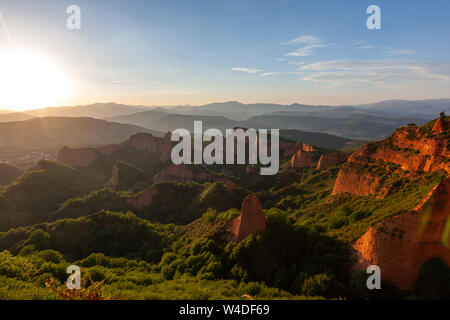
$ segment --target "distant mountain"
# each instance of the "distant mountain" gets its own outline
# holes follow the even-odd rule
[[[132,115],[113,117],[108,119],[115,122],[137,125],[150,129],[164,132],[173,130],[179,128],[184,128],[189,130],[193,130],[194,121],[201,120],[203,124],[203,129],[212,128],[217,128],[221,130],[234,127],[267,128],[289,129],[327,134],[342,137],[351,140],[372,140],[383,139],[398,127],[409,123],[424,124],[425,120],[418,118],[399,118],[362,113],[346,112],[343,108],[339,111],[329,111],[328,116],[320,116],[316,114],[311,115],[295,112],[280,112],[280,114],[274,113],[251,117],[243,121],[234,120],[221,116],[213,116],[182,114],[170,114],[160,111],[150,111],[142,112]],[[337,113],[343,113],[337,117]],[[320,138],[323,144],[327,144]]]
[[[299,142],[305,142],[308,144],[324,148],[333,149],[338,149],[349,148],[361,144],[356,141],[332,135],[326,133],[310,132],[291,129],[287,130],[280,130],[280,136],[286,139]]]
[[[165,112],[157,111],[145,111],[147,112],[142,112],[132,115],[108,118],[108,120],[120,123],[127,123],[142,126],[148,129],[164,132],[171,131],[181,127],[192,131],[193,129],[194,121],[202,121],[203,125],[203,129],[210,128],[216,128],[222,130],[236,126],[240,126],[246,122],[237,121],[221,116],[207,116],[201,115],[179,114],[169,114]]]
[[[48,151],[58,149],[65,145],[72,147],[97,146],[108,144],[117,143],[127,139],[132,135],[141,132],[147,132],[157,136],[162,134],[161,133],[140,127],[128,124],[120,124],[97,119],[82,117],[77,118],[73,117],[49,117],[45,118],[35,118],[30,120],[4,123],[0,123],[0,159],[6,159],[10,156],[24,154],[31,151],[42,150]]]
[[[36,117],[27,113],[21,112],[9,112],[7,113],[0,113],[0,123],[2,122],[6,122],[21,121],[28,120]]]
[[[54,107],[26,111],[27,114],[37,117],[47,117],[51,116],[56,117],[89,117],[101,119],[104,118],[136,113],[145,110],[149,107],[141,106],[133,106],[113,103],[111,102],[109,103],[97,103],[89,105]]]
[[[269,128],[296,129],[304,131],[321,132],[343,137],[354,140],[377,140],[385,138],[394,130],[398,127],[411,123],[422,124],[427,121],[415,118],[390,118],[359,114],[353,114],[349,116],[341,118],[331,118],[312,116],[280,115],[263,115],[250,118],[246,122],[249,127],[258,128]]]
[[[447,114],[450,113],[450,99],[435,99],[431,100],[419,100],[415,101],[399,100],[388,100],[375,103],[360,105],[355,107],[361,108],[363,110],[376,110],[380,111],[397,116],[410,117],[415,117],[430,120],[436,117],[440,112],[445,111]]]

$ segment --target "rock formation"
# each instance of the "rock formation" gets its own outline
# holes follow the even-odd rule
[[[153,186],[147,188],[138,194],[134,197],[127,200],[127,203],[133,207],[139,210],[146,206],[150,205],[154,197],[157,193],[157,189]]]
[[[390,280],[403,290],[412,289],[422,266],[428,260],[435,257],[441,257],[450,267],[450,177],[436,186],[419,206],[411,212],[390,217],[371,227],[353,246],[357,260],[353,267],[354,271],[359,270],[364,270],[370,265],[378,265],[381,269],[381,276],[383,280]]]
[[[318,162],[317,169],[320,170],[325,169],[332,166],[335,166],[348,160],[349,154],[347,153],[332,153],[330,154],[325,154],[320,157]]]
[[[153,135],[146,133],[139,133],[132,136],[126,141],[120,144],[117,149],[119,149],[131,146],[139,150],[144,150],[152,154],[158,155],[160,161],[167,161],[171,159],[171,154],[172,146],[171,139],[171,135],[168,131],[163,138],[155,137]]]
[[[314,156],[312,152],[308,152],[303,150],[304,149],[300,149],[293,155],[290,161],[291,167],[294,168],[298,168],[311,167],[316,165],[316,161],[314,160]]]
[[[450,171],[450,145],[448,139],[448,125],[446,120],[438,119],[434,123],[430,123],[422,127],[412,126],[403,127],[396,130],[392,136],[383,141],[368,144],[352,154],[344,165],[339,173],[333,190],[333,194],[347,193],[358,195],[368,195],[383,192],[390,188],[388,185],[378,188],[383,179],[390,174],[387,169],[389,164],[393,164],[399,167],[398,173],[405,175],[407,174],[412,175],[422,172],[432,172],[442,170]],[[441,130],[446,127],[445,131]]]
[[[265,230],[266,230],[266,223],[265,216],[262,209],[260,202],[256,195],[249,195],[244,199],[242,204],[241,215],[233,219],[230,223],[229,230],[230,236],[229,240],[235,242],[239,242],[244,239],[251,234],[255,235]]]
[[[61,163],[66,164],[75,168],[80,168],[87,167],[91,165],[98,159],[99,155],[98,151],[94,148],[90,148],[72,149],[66,146],[64,146],[59,152],[57,156],[57,161]]]
[[[112,144],[103,146],[98,148],[88,148],[72,149],[65,146],[58,152],[57,161],[71,166],[75,168],[85,168],[91,165],[98,159],[100,155],[106,157],[113,157],[114,153],[125,149],[130,148],[156,156],[161,161],[169,161],[171,158],[171,152],[172,146],[170,133],[168,133],[162,138],[153,136],[147,133],[139,133],[132,136],[127,140],[117,145]],[[113,160],[123,160],[119,158]]]

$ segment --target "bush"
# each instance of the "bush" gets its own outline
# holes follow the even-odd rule
[[[419,276],[415,284],[415,291],[417,295],[424,299],[434,299],[432,300],[441,299],[450,299],[450,269],[442,259],[438,258],[434,258],[426,262],[421,269]]]
[[[343,284],[334,277],[332,277],[327,274],[317,274],[306,279],[303,283],[301,291],[303,295],[310,296],[316,296],[328,298],[338,298],[346,296],[346,290]]]
[[[52,262],[56,264],[60,263],[60,262],[64,261],[64,259],[61,253],[57,252],[59,251],[48,249],[50,250],[45,250],[38,253],[38,256],[42,258],[43,260],[48,262]]]

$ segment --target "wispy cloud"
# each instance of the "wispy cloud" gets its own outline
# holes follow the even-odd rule
[[[304,45],[284,55],[288,56],[292,56],[301,57],[310,56],[314,53],[314,49],[326,47],[322,39],[318,37],[310,35],[303,35],[282,43],[280,45],[289,45],[300,44]]]
[[[263,72],[265,70],[251,68],[243,67],[234,67],[229,70],[234,71],[249,73],[252,74]]]
[[[369,49],[378,48],[378,46],[374,45],[360,45],[362,46],[357,46],[352,49]]]
[[[283,45],[298,44],[314,44],[321,43],[323,42],[321,38],[315,36],[309,35],[302,35],[304,36],[299,36],[291,40],[284,42],[280,43]]]
[[[327,61],[321,61],[297,67],[297,71],[307,72],[300,80],[308,81],[326,87],[335,87],[363,83],[369,83],[381,85],[397,85],[417,83],[422,83],[432,81],[450,82],[450,63],[445,63],[410,61],[365,60],[331,60]]]
[[[413,50],[405,49],[393,49],[395,50],[391,50],[387,51],[388,54],[399,55],[404,55],[413,54],[414,52]]]

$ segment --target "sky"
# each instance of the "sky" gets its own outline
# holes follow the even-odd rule
[[[119,103],[139,105],[194,105],[233,100],[246,103],[265,102],[288,104],[294,103],[338,105],[367,103],[387,99],[419,99],[450,98],[450,2],[446,0],[421,1],[403,0],[345,0],[314,1],[310,0],[178,0],[71,0],[0,0],[0,107],[19,110],[51,106],[84,104],[113,101]],[[368,5],[377,4],[381,10],[381,30],[369,30],[366,25]],[[81,10],[81,30],[69,30],[66,26],[68,5],[78,5]]]

